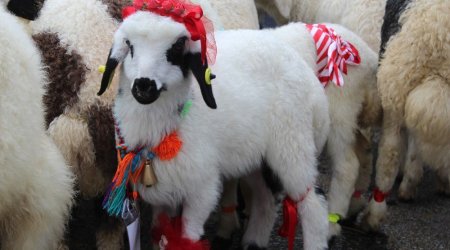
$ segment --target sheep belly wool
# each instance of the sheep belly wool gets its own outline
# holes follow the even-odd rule
[[[72,202],[73,186],[73,176],[63,157],[53,142],[46,134],[44,123],[44,109],[42,105],[43,87],[45,83],[44,73],[41,69],[41,63],[39,53],[23,26],[19,22],[16,17],[6,12],[4,8],[0,6],[0,73],[0,191],[0,237],[1,249],[36,249],[41,250],[56,249],[63,237]]]
[[[450,35],[450,16],[450,2],[446,0],[409,0],[407,1],[387,1],[386,13],[382,31],[383,45],[378,75],[378,86],[380,93],[384,112],[383,125],[383,132],[380,143],[379,156],[377,163],[376,189],[381,195],[381,199],[372,200],[366,214],[365,221],[371,228],[378,228],[382,219],[385,217],[387,208],[385,199],[393,185],[403,156],[406,151],[406,160],[404,170],[404,177],[399,189],[399,198],[410,199],[414,197],[416,187],[420,181],[423,171],[423,165],[427,164],[438,172],[441,191],[450,193],[449,181],[450,177],[450,121]],[[406,131],[406,136],[402,136],[402,131]]]

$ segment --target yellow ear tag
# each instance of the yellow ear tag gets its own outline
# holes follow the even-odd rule
[[[105,65],[101,65],[98,67],[98,71],[103,74],[105,72],[106,66]]]
[[[335,224],[339,222],[341,217],[339,214],[329,214],[328,217],[329,222],[333,223]]]
[[[205,80],[206,84],[211,85],[211,69],[208,67],[205,72]]]

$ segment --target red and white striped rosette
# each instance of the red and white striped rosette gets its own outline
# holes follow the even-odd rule
[[[338,86],[344,86],[344,81],[342,73],[347,74],[347,65],[358,65],[361,61],[358,50],[349,42],[346,41],[336,34],[334,30],[323,24],[306,24],[307,29],[309,30],[315,42],[318,58],[317,62],[319,70],[318,71],[318,77],[321,83],[326,86],[330,80]]]

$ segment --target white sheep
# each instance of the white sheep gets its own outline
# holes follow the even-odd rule
[[[14,16],[6,12],[3,5],[0,5],[0,44],[2,48],[0,52],[0,158],[0,249],[56,249],[62,239],[72,203],[73,185],[73,177],[61,154],[53,142],[46,133],[43,119],[44,111],[42,103],[43,87],[46,79],[42,70],[39,53],[25,29]]]
[[[374,52],[378,52],[380,47],[380,33],[385,4],[385,0],[352,0],[348,1],[340,0],[329,1],[321,0],[256,0],[257,5],[271,14],[277,19],[279,23],[284,23],[288,21],[300,21],[308,23],[313,23],[330,22],[340,24],[350,29],[362,38]],[[362,97],[364,107],[354,125],[350,125],[355,128],[356,139],[352,139],[353,143],[353,152],[357,154],[358,162],[360,167],[349,172],[349,164],[342,166],[337,166],[336,154],[331,154],[333,171],[340,171],[340,177],[333,174],[330,198],[330,209],[335,210],[333,207],[340,207],[343,205],[334,205],[336,200],[340,204],[348,203],[339,194],[345,193],[345,197],[347,192],[336,187],[333,183],[341,187],[345,187],[349,183],[343,183],[352,180],[341,176],[358,176],[356,183],[352,181],[350,182],[355,184],[353,196],[349,197],[350,201],[349,215],[353,215],[360,211],[367,201],[363,195],[367,189],[370,183],[370,178],[372,171],[372,145],[371,140],[372,134],[378,126],[381,109],[378,94],[374,85],[372,85],[371,89],[361,96],[357,95],[353,97],[355,103],[359,103]],[[338,209],[340,214],[348,209]],[[367,80],[373,82],[375,78],[371,77]],[[335,106],[341,101],[332,102]],[[375,64],[371,61],[371,67]],[[338,211],[329,211],[335,213]]]
[[[339,87],[331,82],[324,88],[328,99],[331,124],[330,125],[331,130],[328,136],[327,151],[332,161],[333,171],[333,176],[328,194],[329,210],[330,214],[338,214],[342,219],[356,214],[362,210],[365,203],[355,203],[364,199],[352,199],[352,194],[357,190],[366,191],[370,183],[371,164],[366,162],[367,165],[361,166],[357,156],[364,150],[354,147],[358,139],[358,135],[354,130],[369,128],[378,122],[381,115],[381,105],[378,95],[376,83],[377,56],[361,38],[346,28],[335,24],[325,24],[329,27],[333,28],[337,34],[347,41],[351,42],[357,49],[361,58],[361,63],[357,66],[349,66],[347,75],[344,75],[345,86]],[[277,39],[284,41],[297,51],[297,56],[305,60],[309,68],[316,72],[320,69],[317,63],[317,50],[312,35],[303,23],[295,23],[275,29],[275,32],[269,30],[267,35],[273,36]],[[340,226],[335,223],[330,223],[330,237],[339,234]],[[271,223],[262,221],[257,228],[269,228],[270,234]],[[226,227],[219,230],[220,235],[230,236],[231,232]],[[351,198],[354,204],[349,212],[349,207]],[[266,235],[260,233],[262,238]]]
[[[403,179],[399,189],[399,198],[406,199],[412,199],[423,174],[423,163],[438,171],[440,191],[450,194],[450,122],[450,19],[448,14],[450,10],[450,2],[446,0],[404,0],[400,1],[388,0],[386,6],[386,13],[382,33],[382,42],[380,66],[377,74],[378,78],[378,87],[381,97],[383,109],[383,128],[379,148],[379,155],[377,163],[376,188],[368,208],[363,222],[372,229],[377,229],[386,215],[387,208],[385,199],[393,186],[401,164],[405,163]]]
[[[361,63],[355,66],[348,66],[347,75],[343,74],[345,85],[340,87],[330,81],[325,88],[329,104],[330,124],[331,129],[327,141],[327,151],[332,161],[333,173],[328,193],[329,210],[330,214],[338,214],[341,219],[360,211],[362,207],[355,211],[348,213],[350,200],[356,187],[367,189],[369,184],[369,180],[362,184],[356,183],[359,175],[369,176],[366,169],[360,169],[360,163],[358,159],[358,151],[354,146],[357,140],[357,134],[355,130],[362,129],[372,126],[380,115],[381,108],[376,86],[377,56],[361,38],[343,26],[332,24],[326,24],[326,26],[334,29],[335,33],[355,46],[359,52]],[[315,43],[310,32],[303,23],[294,23],[279,28],[274,31],[277,38],[286,42],[298,52],[298,56],[304,59],[309,67],[316,72],[320,69],[317,63],[317,51]],[[337,235],[341,228],[335,223],[331,223],[330,236]],[[361,123],[361,114],[367,117],[366,123]]]
[[[214,81],[214,90],[217,100],[217,110],[208,109],[201,100],[202,96],[208,107],[216,108],[216,104],[211,87],[207,82],[208,71],[202,60],[198,43],[190,41],[191,35],[184,26],[168,17],[163,17],[147,11],[139,11],[127,18],[115,33],[114,42],[106,67],[100,94],[105,90],[115,67],[122,61],[119,89],[115,102],[114,113],[120,132],[128,149],[133,150],[143,145],[144,151],[156,147],[164,139],[175,131],[183,146],[173,159],[165,160],[155,157],[151,164],[158,181],[154,186],[149,187],[139,184],[138,190],[143,200],[155,206],[156,213],[182,205],[183,230],[182,235],[188,242],[198,242],[203,234],[204,223],[216,205],[220,193],[221,177],[238,177],[257,170],[263,158],[280,178],[289,197],[298,202],[295,206],[301,215],[306,249],[324,249],[327,245],[327,212],[324,200],[313,191],[307,191],[314,187],[317,174],[316,157],[325,142],[329,127],[328,106],[324,91],[313,72],[286,44],[269,37],[266,32],[245,30],[217,32],[216,36],[217,48],[217,61],[210,69],[219,76]],[[250,221],[265,217],[264,204],[254,205]],[[188,100],[192,101],[191,112],[181,119],[179,109]],[[244,237],[244,245],[254,242],[255,230],[248,229]],[[161,243],[168,244],[167,249],[176,249],[176,241],[165,242],[163,236]],[[259,185],[252,186],[255,193],[266,188],[261,180]],[[201,91],[192,85],[196,80],[200,86]]]
[[[102,63],[108,52],[106,45],[111,41],[113,33],[121,19],[122,7],[128,5],[132,1],[122,0],[101,0],[96,1],[88,0],[33,0],[26,3],[21,0],[11,0],[8,5],[19,13],[25,13],[27,18],[38,18],[28,25],[44,59],[45,68],[49,77],[49,81],[46,85],[44,99],[46,123],[50,134],[69,163],[74,166],[73,170],[77,177],[77,187],[83,199],[92,199],[103,194],[113,176],[116,164],[116,155],[114,147],[114,130],[111,107],[113,100],[112,92],[99,98],[96,94],[101,76],[97,69]],[[122,244],[123,225],[120,221],[111,219],[101,221],[96,233],[97,247],[101,249],[119,249]],[[195,0],[203,6],[205,11],[218,28],[239,25],[249,27],[244,18],[238,18],[234,15],[225,15],[230,13],[218,13],[223,15],[219,16],[207,0]],[[226,1],[216,3],[217,8],[226,6]],[[112,84],[113,90],[118,85],[116,80]],[[103,217],[98,211],[88,211]],[[230,0],[230,4],[235,4],[235,0]],[[247,13],[252,13],[251,9],[247,8]],[[42,10],[33,6],[43,7]],[[224,25],[219,21],[224,20]],[[97,204],[101,205],[98,199]]]
[[[327,22],[340,24],[348,28],[360,36],[369,46],[373,51],[378,52],[380,48],[380,36],[382,21],[385,10],[386,0],[296,0],[255,0],[257,6],[263,9],[273,16],[280,25],[289,21],[299,21],[307,23],[314,23]]]

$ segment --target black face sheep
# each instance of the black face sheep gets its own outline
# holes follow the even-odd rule
[[[136,188],[143,200],[155,206],[157,211],[182,205],[182,218],[173,224],[162,216],[155,226],[154,235],[166,249],[178,249],[179,244],[187,244],[186,249],[203,249],[203,225],[216,204],[219,196],[221,175],[228,177],[238,177],[257,169],[263,159],[279,177],[288,195],[291,206],[300,212],[306,249],[324,249],[327,245],[328,222],[325,202],[313,190],[317,174],[316,157],[325,142],[329,127],[328,104],[322,87],[311,69],[286,45],[258,31],[243,30],[217,33],[217,62],[209,69],[205,52],[211,52],[212,39],[207,39],[200,7],[184,2],[166,1],[161,5],[156,1],[146,1],[145,5],[136,4],[128,10],[130,14],[116,31],[113,44],[102,81],[101,95],[107,87],[116,66],[122,62],[118,94],[115,100],[114,113],[118,130],[117,139],[124,153],[105,205],[109,213],[120,214],[126,183]],[[153,186],[143,185],[139,180],[140,173],[145,176],[154,174],[153,182],[142,181]],[[214,77],[211,70],[219,76],[214,81],[214,96],[212,90],[211,81]],[[251,216],[260,217],[261,212],[254,210]],[[254,185],[255,193],[261,187]]]

